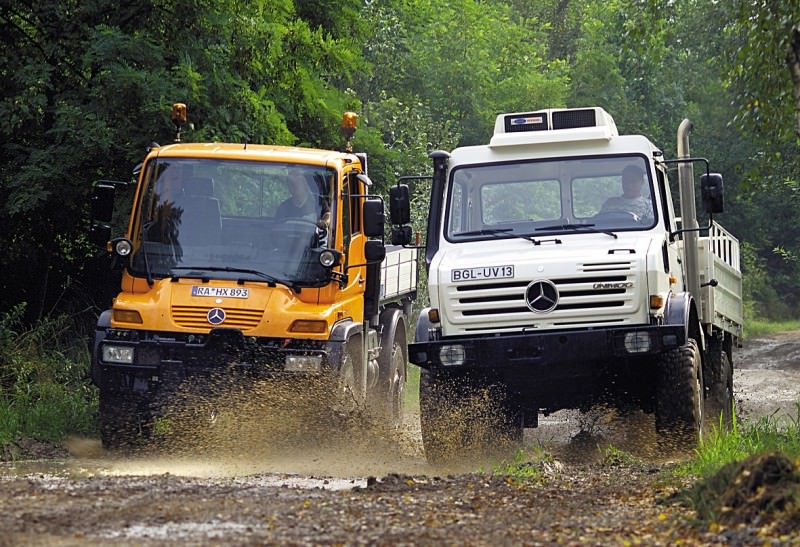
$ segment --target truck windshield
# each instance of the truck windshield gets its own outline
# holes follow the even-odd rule
[[[131,262],[132,273],[150,277],[186,276],[258,280],[273,279],[291,286],[319,286],[329,281],[329,272],[319,266],[318,250],[326,247],[333,238],[330,207],[335,187],[335,171],[321,166],[217,159],[161,158],[150,162],[146,167],[143,191],[138,206],[135,240],[140,240]]]
[[[653,183],[643,155],[618,156],[526,161],[460,166],[452,169],[448,194],[447,220],[447,239],[454,242],[481,239],[552,233],[574,234],[594,231],[612,233],[617,231],[650,229],[656,222],[656,211],[653,201]]]

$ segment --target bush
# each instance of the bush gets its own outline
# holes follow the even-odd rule
[[[88,378],[89,355],[85,338],[75,334],[72,321],[66,316],[43,319],[31,328],[23,328],[21,320],[25,309],[24,305],[17,305],[6,313],[0,314],[0,445],[21,437],[57,442],[72,434],[86,434],[95,432],[96,392]]]

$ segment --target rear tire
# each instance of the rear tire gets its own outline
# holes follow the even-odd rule
[[[379,378],[372,401],[372,407],[376,414],[382,418],[389,427],[396,428],[402,426],[406,379],[406,366],[407,362],[405,332],[401,323],[395,325],[390,339],[385,341],[379,359]]]
[[[709,368],[711,379],[708,385],[709,395],[707,402],[707,419],[711,421],[710,425],[718,427],[726,431],[731,430],[733,423],[733,367],[728,355],[724,350],[709,351]]]
[[[399,331],[395,338],[390,355],[391,363],[390,373],[388,385],[388,419],[390,424],[396,428],[402,425],[405,392],[406,378],[405,372],[406,368],[407,358],[405,354],[405,346],[404,335],[400,336]]]
[[[656,396],[656,430],[659,435],[661,443],[666,447],[685,451],[697,448],[702,438],[704,406],[704,391],[701,358],[699,347],[694,339],[689,339],[686,345],[670,351],[662,356],[658,365]]]

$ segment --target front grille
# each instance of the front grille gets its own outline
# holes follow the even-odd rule
[[[637,307],[635,296],[637,292],[636,279],[631,261],[613,261],[576,264],[576,271],[572,275],[560,277],[547,277],[558,289],[559,298],[557,306],[551,312],[536,314],[528,308],[525,297],[526,290],[532,279],[503,282],[493,281],[485,284],[471,283],[451,286],[447,292],[448,305],[452,322],[467,332],[512,330],[523,325],[530,327],[537,325],[564,326],[596,323],[601,324],[622,322],[624,317]]]
[[[260,322],[263,314],[263,310],[225,309],[226,316],[224,322],[218,325],[213,325],[209,323],[207,317],[210,307],[183,306],[172,306],[172,317],[174,322],[178,325],[185,328],[208,329],[215,327],[237,328],[243,330],[254,329]]]

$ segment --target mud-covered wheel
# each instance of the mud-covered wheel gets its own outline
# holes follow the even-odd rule
[[[336,392],[337,402],[345,412],[355,411],[363,403],[362,398],[361,375],[359,370],[360,362],[360,340],[357,336],[347,342],[343,348],[342,353],[341,362],[336,380],[337,394]]]
[[[407,363],[405,333],[400,323],[391,334],[392,338],[390,343],[386,343],[379,358],[380,371],[378,385],[372,398],[372,403],[377,415],[382,416],[388,426],[393,427],[398,427],[402,424],[406,377],[406,361]]]
[[[133,448],[143,443],[149,435],[149,425],[146,414],[142,411],[140,402],[132,394],[105,393],[101,391],[99,402],[99,423],[101,439],[103,447],[109,450],[114,450],[124,448]]]
[[[663,355],[658,365],[658,373],[656,393],[656,430],[663,445],[681,450],[691,450],[697,447],[702,437],[704,415],[704,390],[700,350],[695,340],[689,338],[688,343]]]
[[[521,411],[508,396],[506,387],[490,378],[478,373],[457,373],[446,371],[422,369],[420,376],[420,416],[423,444],[426,457],[430,463],[436,464],[464,458],[495,456],[506,452],[521,442],[523,432]]]
[[[388,387],[388,412],[387,417],[392,426],[400,427],[402,421],[406,380],[405,375],[406,365],[405,344],[399,332],[392,346],[390,357],[391,366]]]
[[[708,356],[709,364],[710,380],[707,379],[708,395],[706,407],[706,419],[710,421],[711,426],[720,427],[724,430],[731,430],[733,422],[733,367],[727,352],[723,350],[711,350]]]
[[[420,373],[419,398],[420,410],[420,423],[424,450],[427,460],[433,464],[442,463],[456,456],[452,453],[458,449],[461,440],[456,428],[458,424],[452,411],[453,399],[453,394],[451,390],[453,380],[442,371],[422,369]]]

